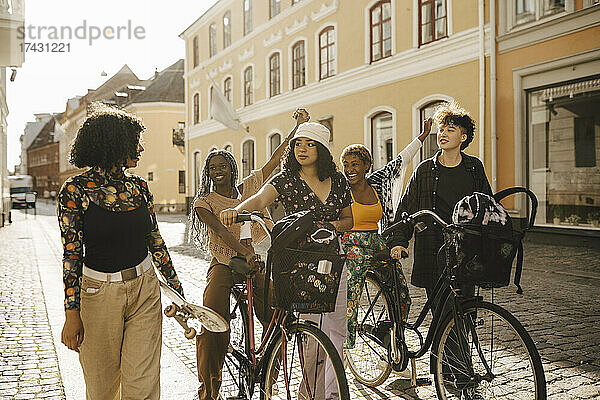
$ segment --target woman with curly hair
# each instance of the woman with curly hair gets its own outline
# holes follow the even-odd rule
[[[223,317],[230,321],[229,294],[234,282],[244,282],[244,276],[233,271],[228,265],[232,257],[241,256],[245,258],[249,266],[255,270],[259,268],[259,258],[255,253],[251,243],[260,243],[267,235],[260,226],[248,223],[231,225],[227,228],[219,221],[218,216],[221,211],[238,205],[244,200],[255,194],[278,165],[287,143],[304,121],[309,121],[309,116],[305,109],[298,109],[292,114],[297,123],[282,143],[273,153],[270,159],[261,169],[255,170],[238,185],[238,171],[237,164],[232,154],[225,150],[216,150],[209,153],[204,164],[201,186],[193,203],[193,210],[191,215],[193,239],[199,247],[211,253],[212,259],[207,275],[207,284],[203,297],[203,305],[218,312]],[[221,374],[231,332],[215,333],[204,330],[197,338],[197,355],[198,375],[201,385],[198,391],[200,400],[218,398],[222,378]],[[255,276],[254,302],[256,314],[263,325],[265,332],[271,315],[263,315],[265,278],[264,274],[258,272]],[[266,214],[264,207],[260,210]]]
[[[281,202],[287,215],[310,209],[323,220],[329,222],[339,232],[344,232],[352,227],[351,197],[348,184],[342,173],[338,171],[331,155],[329,145],[330,132],[323,124],[307,122],[300,125],[290,143],[285,159],[283,170],[272,178],[259,192],[234,208],[222,211],[220,215],[221,222],[227,226],[233,225],[239,212],[260,210],[277,200]],[[341,276],[337,300],[334,312],[324,314],[321,328],[334,344],[341,358],[346,334],[346,270],[344,266]],[[325,398],[335,397],[335,380],[327,378],[334,372],[328,362],[325,371]],[[319,323],[319,314],[307,315],[305,319],[316,319]]]
[[[350,231],[345,233],[342,239],[342,243],[347,256],[347,263],[349,271],[348,286],[348,334],[346,342],[346,348],[355,348],[358,303],[364,284],[368,267],[372,265],[373,254],[386,249],[385,241],[379,233],[379,229],[384,230],[393,218],[394,209],[393,204],[398,203],[399,198],[394,201],[393,191],[394,183],[401,188],[407,165],[415,155],[430,132],[431,126],[431,119],[427,119],[424,124],[423,132],[401,151],[398,156],[376,171],[369,173],[373,165],[373,159],[371,153],[364,145],[354,144],[347,147],[343,150],[340,160],[346,177],[351,187],[351,194],[353,199],[352,210],[354,225]],[[400,277],[403,284],[401,292],[403,318],[407,317],[410,304],[410,298],[404,276],[400,268]],[[378,269],[386,274],[389,270],[388,265],[382,263]]]
[[[183,291],[165,244],[160,234],[153,206],[153,198],[145,181],[140,177],[126,173],[126,169],[135,167],[143,150],[140,144],[140,135],[145,128],[140,120],[131,114],[99,104],[93,104],[89,115],[77,133],[70,154],[70,162],[79,168],[90,167],[86,171],[67,180],[58,194],[57,213],[64,251],[63,262],[63,278],[65,294],[65,320],[61,340],[69,349],[78,352],[85,379],[87,399],[143,398],[148,399],[160,399],[160,360],[162,337],[162,317],[159,284],[153,266],[157,267],[168,283],[183,296]]]

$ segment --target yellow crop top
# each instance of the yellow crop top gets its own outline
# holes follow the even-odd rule
[[[374,191],[377,198],[377,203],[369,205],[359,203],[354,199],[354,195],[352,193],[353,202],[351,206],[354,224],[351,230],[354,231],[374,231],[378,230],[378,223],[381,219],[383,215],[383,211],[381,202],[375,190]]]

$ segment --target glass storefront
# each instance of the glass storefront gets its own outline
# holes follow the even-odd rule
[[[533,90],[527,92],[528,102],[528,157],[527,162],[529,187],[537,196],[540,201],[535,225],[600,230],[600,75]]]

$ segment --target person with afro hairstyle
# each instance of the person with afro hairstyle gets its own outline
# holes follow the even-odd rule
[[[97,103],[90,105],[90,113],[78,131],[70,152],[70,162],[80,168],[88,167],[87,171],[66,180],[60,191],[57,201],[57,213],[64,251],[63,272],[66,318],[60,340],[70,349],[78,352],[86,385],[86,396],[88,400],[116,399],[121,398],[160,399],[160,361],[162,338],[162,312],[159,283],[153,267],[153,263],[168,283],[183,296],[183,291],[164,241],[159,231],[153,205],[153,198],[145,181],[140,177],[126,173],[126,169],[135,167],[143,150],[139,138],[145,128],[140,120],[131,114]]]
[[[486,176],[483,164],[478,158],[468,155],[463,152],[474,139],[475,122],[466,110],[462,109],[456,102],[442,104],[436,111],[433,118],[438,127],[437,144],[440,149],[434,156],[421,162],[412,174],[395,215],[395,220],[399,221],[403,212],[411,214],[419,210],[427,209],[436,212],[445,222],[450,222],[454,205],[465,196],[477,192],[492,194],[490,185]],[[434,225],[416,235],[414,249],[414,261],[411,282],[415,286],[425,288],[430,295],[441,272],[437,270],[437,253],[443,242],[441,229]],[[408,242],[414,233],[409,229],[400,229],[388,241],[392,248],[391,256],[399,259],[403,252],[407,253]]]
[[[228,264],[233,256],[243,256],[252,269],[259,269],[259,257],[255,254],[252,243],[257,244],[265,238],[266,234],[260,226],[248,223],[236,224],[226,227],[217,219],[222,210],[234,207],[257,192],[263,185],[264,181],[280,163],[281,158],[288,143],[301,124],[310,118],[306,110],[299,108],[292,114],[297,123],[285,139],[262,168],[254,171],[239,184],[237,164],[233,155],[225,150],[216,150],[209,153],[204,164],[201,185],[193,203],[193,209],[190,217],[192,224],[192,235],[195,243],[202,249],[211,253],[212,259],[207,275],[207,283],[203,296],[203,305],[216,311],[228,321],[231,317],[229,309],[230,302],[229,293],[234,282],[243,282],[244,278],[241,274],[234,272]],[[216,333],[210,332],[204,329],[196,339],[196,345],[198,376],[201,384],[198,390],[199,400],[218,399],[222,378],[222,370],[230,338],[230,332]],[[264,301],[265,273],[257,273],[254,280],[255,288],[253,295],[255,311],[265,331],[271,315],[264,315]],[[261,212],[267,213],[263,206]]]
[[[367,147],[361,144],[352,144],[344,149],[340,158],[344,174],[350,185],[353,200],[352,211],[354,224],[351,230],[343,234],[342,243],[347,256],[348,276],[348,292],[347,296],[348,306],[348,333],[345,346],[350,349],[355,347],[358,305],[365,281],[367,271],[375,254],[386,249],[385,242],[378,229],[385,230],[394,213],[393,204],[399,200],[394,201],[394,187],[401,189],[407,167],[431,131],[431,119],[426,119],[422,133],[401,151],[398,156],[379,169],[369,173],[373,165],[373,158]],[[407,318],[410,305],[410,299],[405,279],[401,267],[399,273],[402,285],[401,292],[401,301],[402,317]],[[387,276],[390,266],[382,261],[377,269]]]

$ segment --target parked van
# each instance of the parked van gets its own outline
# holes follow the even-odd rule
[[[10,182],[10,193],[12,204],[12,208],[35,208],[36,204],[36,197],[37,193],[33,191],[33,178],[29,175],[14,175],[8,177]]]

